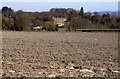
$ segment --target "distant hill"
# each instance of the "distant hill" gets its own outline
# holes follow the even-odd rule
[[[110,13],[108,14],[118,16],[118,11],[100,11],[102,12],[97,12],[101,15],[102,15],[106,13]],[[94,12],[91,13],[94,14]]]

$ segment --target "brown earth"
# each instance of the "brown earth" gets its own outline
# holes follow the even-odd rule
[[[2,32],[2,67],[3,71],[2,75],[5,76],[13,76],[17,77],[21,76],[34,77],[54,77],[58,76],[67,77],[119,77],[120,72],[120,68],[118,66],[118,33],[92,33],[72,32]]]

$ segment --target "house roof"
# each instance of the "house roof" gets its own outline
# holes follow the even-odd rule
[[[64,24],[64,23],[66,20],[66,18],[53,18],[55,24]]]

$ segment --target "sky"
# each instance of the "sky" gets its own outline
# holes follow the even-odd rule
[[[31,11],[32,12],[38,11],[39,12],[44,11],[48,11],[52,8],[73,8],[77,10],[80,10],[80,7],[84,7],[85,12],[91,12],[106,11],[118,11],[118,0],[113,0],[115,1],[111,0],[107,1],[109,0],[100,0],[102,1],[98,0],[100,1],[94,0],[89,1],[91,0],[82,1],[84,0],[79,1],[81,0],[71,0],[67,1],[69,0],[63,0],[65,1],[61,0],[57,1],[59,0],[28,0],[30,1],[26,0],[27,1],[23,0],[18,0],[20,1],[14,0],[2,0],[2,5],[0,7],[3,8],[1,7],[6,6],[10,7],[15,10]]]
[[[118,2],[120,0],[0,0],[3,2]]]

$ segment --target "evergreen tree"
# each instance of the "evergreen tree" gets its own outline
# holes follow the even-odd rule
[[[84,10],[82,6],[79,14],[83,19],[84,15]]]

